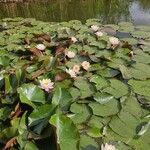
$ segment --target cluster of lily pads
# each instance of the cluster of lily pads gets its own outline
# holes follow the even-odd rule
[[[15,150],[19,149],[28,150],[45,150],[49,149],[76,150],[148,150],[150,146],[149,136],[150,137],[150,62],[150,26],[135,26],[131,23],[126,22],[122,22],[117,25],[112,24],[106,25],[102,25],[98,19],[90,19],[84,24],[77,20],[66,22],[57,23],[53,22],[49,23],[35,20],[36,19],[10,18],[0,20],[0,147],[4,150],[8,149]]]

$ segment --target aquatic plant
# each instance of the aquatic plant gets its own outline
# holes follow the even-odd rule
[[[0,142],[1,146],[4,150],[9,148],[30,150],[43,149],[79,150],[77,149],[86,150],[112,149],[125,150],[145,150],[149,149],[149,141],[150,131],[149,127],[150,83],[150,26],[135,26],[131,23],[126,22],[122,22],[118,24],[101,25],[99,19],[90,19],[84,24],[77,20],[73,20],[68,22],[54,23],[47,23],[33,19],[13,18],[15,19],[7,18],[0,21],[0,104]],[[98,32],[102,32],[103,36],[97,36],[91,29],[92,24],[98,26]]]

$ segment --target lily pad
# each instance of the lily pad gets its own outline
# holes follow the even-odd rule
[[[105,117],[117,114],[119,111],[120,110],[118,101],[115,99],[113,99],[108,102],[104,104],[100,104],[96,102],[91,102],[89,105],[93,111],[93,114],[96,115]]]
[[[62,115],[56,114],[50,119],[50,123],[56,127],[57,141],[57,142],[59,145],[61,149],[62,150],[70,149],[73,150],[78,150],[79,148],[78,143],[79,145],[79,135],[76,127],[73,123],[68,117]]]

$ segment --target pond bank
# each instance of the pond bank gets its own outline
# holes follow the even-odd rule
[[[6,3],[19,2],[24,2],[26,0],[0,0],[0,3]]]
[[[39,20],[45,21],[56,22],[67,21],[76,19],[81,21],[84,22],[89,18],[96,18],[100,19],[102,24],[109,24],[114,23],[116,24],[121,21],[131,21],[136,25],[141,25],[139,24],[147,25],[145,24],[150,25],[150,9],[149,0],[125,0],[97,0],[99,1],[91,0],[85,1],[81,0],[75,1],[77,0],[48,0],[44,1],[38,0],[32,0],[28,1],[24,1],[24,3],[19,2],[17,3],[1,3],[0,6],[0,18],[13,17],[35,18]]]

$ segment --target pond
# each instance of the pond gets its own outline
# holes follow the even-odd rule
[[[14,150],[22,149],[27,150],[105,150],[150,150],[150,84],[150,5],[149,0],[46,0],[18,0],[24,2],[12,3],[0,3],[0,149],[5,150],[9,149]]]
[[[79,0],[41,0],[25,0],[24,2],[12,3],[1,3],[0,6],[0,18],[13,17],[21,17],[30,18],[30,17],[45,21],[67,21],[75,19],[81,20],[83,23],[86,19],[91,18],[97,18],[101,19],[102,23],[117,23],[121,21],[132,21],[134,24],[139,25],[149,25],[150,23],[150,4],[149,0]]]

